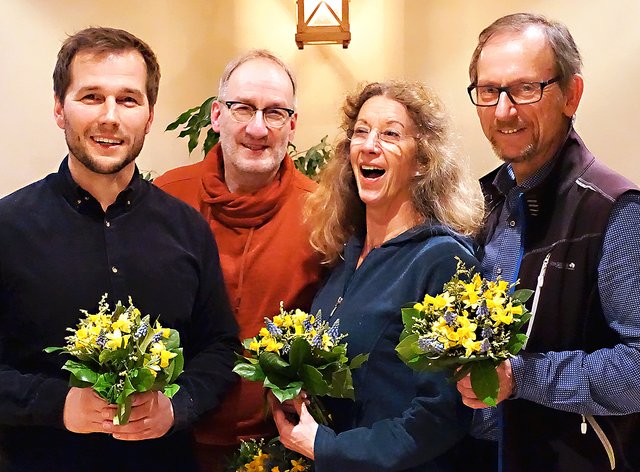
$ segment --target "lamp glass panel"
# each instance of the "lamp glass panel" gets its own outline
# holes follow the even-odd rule
[[[341,20],[342,16],[342,0],[304,0],[305,17],[305,21],[310,26],[338,26],[341,24],[336,19],[329,9],[329,6]],[[313,14],[316,9],[318,10]]]

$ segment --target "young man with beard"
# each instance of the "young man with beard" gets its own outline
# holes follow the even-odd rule
[[[206,222],[191,208],[142,179],[134,163],[153,120],[160,75],[154,52],[142,41],[126,31],[108,28],[87,28],[68,38],[59,52],[54,74],[54,114],[57,125],[64,130],[69,152],[58,171],[0,200],[0,243],[3,248],[0,259],[0,466],[6,471],[71,471],[142,470],[152,464],[159,470],[195,470],[188,427],[205,411],[215,407],[235,379],[231,369],[238,345],[236,325],[225,292],[216,246]],[[76,326],[82,308],[94,313],[104,292],[111,306],[131,296],[137,308],[180,332],[185,358],[185,369],[177,382],[181,387],[172,399],[157,391],[134,395],[129,424],[113,426],[114,408],[89,388],[68,387],[68,372],[60,370],[66,358],[42,352],[45,347],[65,344],[66,328]]]
[[[511,472],[544,471],[640,471],[640,345],[640,303],[635,292],[640,282],[640,234],[636,228],[640,215],[640,195],[636,186],[595,159],[572,126],[583,91],[580,54],[566,26],[538,15],[519,13],[500,18],[482,32],[471,62],[469,95],[476,108],[484,132],[504,164],[481,180],[489,213],[482,241],[484,248],[482,267],[485,276],[519,283],[518,287],[536,290],[529,303],[533,316],[528,325],[528,343],[522,353],[497,367],[500,389],[502,470]],[[486,406],[473,395],[468,376],[457,384],[465,403],[475,409]],[[491,408],[480,412],[491,416]]]
[[[202,162],[170,171],[154,181],[159,187],[193,206],[208,220],[218,243],[222,268],[233,310],[240,327],[241,339],[255,336],[264,324],[264,317],[277,314],[282,301],[285,309],[308,309],[321,277],[320,259],[309,243],[309,231],[303,223],[302,213],[306,197],[315,187],[314,183],[296,170],[287,152],[287,145],[293,138],[297,120],[295,98],[296,92],[295,81],[290,70],[279,58],[265,50],[254,50],[230,62],[222,75],[218,96],[212,107],[211,118],[213,130],[220,133],[220,141],[208,154]],[[212,471],[224,470],[226,458],[235,452],[241,439],[277,435],[273,421],[265,417],[264,394],[260,384],[243,380],[227,396],[222,406],[202,421],[195,429],[201,470]]]

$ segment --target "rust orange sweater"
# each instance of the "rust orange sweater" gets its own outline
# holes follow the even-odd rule
[[[170,171],[155,180],[156,185],[196,208],[209,222],[217,242],[228,294],[240,328],[241,339],[256,335],[262,326],[264,317],[278,313],[280,300],[284,302],[285,309],[300,308],[307,311],[322,278],[320,259],[310,246],[308,231],[302,222],[302,209],[307,195],[314,190],[316,184],[295,169],[290,158],[285,158],[278,175],[270,185],[251,195],[230,193],[224,182],[223,162],[219,143],[207,155],[203,161]],[[227,396],[221,407],[204,418],[196,428],[196,441],[206,444],[229,445],[238,443],[240,439],[277,434],[273,423],[264,419],[264,404],[262,387],[257,383],[242,380]]]

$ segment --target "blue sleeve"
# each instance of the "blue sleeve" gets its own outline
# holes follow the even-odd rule
[[[574,413],[593,415],[622,415],[640,411],[640,298],[637,293],[640,286],[640,232],[637,225],[640,220],[640,195],[634,193],[623,195],[614,206],[604,235],[601,259],[598,268],[598,285],[604,315],[609,326],[620,337],[620,343],[611,348],[600,349],[588,354],[583,351],[571,351],[540,353],[523,353],[511,361],[516,387],[515,396],[553,408]]]

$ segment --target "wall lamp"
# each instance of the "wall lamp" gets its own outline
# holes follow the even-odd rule
[[[303,49],[305,44],[342,44],[343,48],[347,48],[351,39],[349,20],[349,0],[297,0],[298,12],[297,31],[294,39],[299,49]]]

